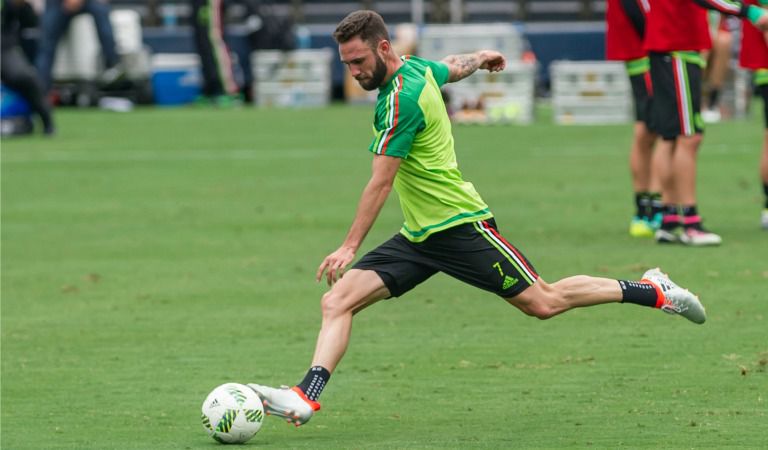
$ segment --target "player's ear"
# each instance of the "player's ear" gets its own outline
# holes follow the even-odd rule
[[[377,48],[380,57],[383,58],[391,51],[391,43],[387,40],[383,39],[378,42]]]

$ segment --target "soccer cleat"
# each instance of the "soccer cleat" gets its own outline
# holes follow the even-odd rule
[[[710,109],[703,109],[700,113],[702,120],[706,123],[717,123],[721,121],[722,117],[720,110],[717,108]]]
[[[655,233],[655,240],[659,243],[665,244],[668,243],[676,243],[680,241],[679,236],[676,229],[669,230],[667,229],[659,228]]]
[[[631,222],[629,230],[630,236],[643,238],[644,237],[654,237],[654,229],[651,223],[644,219],[634,216]]]
[[[690,246],[711,246],[720,245],[722,242],[722,238],[718,235],[709,231],[708,231],[699,225],[697,226],[686,226],[681,234],[680,233],[679,240],[684,244]]]
[[[279,389],[255,384],[248,384],[247,386],[254,390],[262,399],[266,414],[278,416],[284,418],[288,423],[292,423],[297,427],[308,422],[316,411],[320,409],[320,404],[307,398],[303,392],[297,387],[289,388],[284,386]]]
[[[650,283],[655,287],[660,298],[658,305],[659,308],[666,313],[680,315],[693,322],[699,324],[706,322],[706,312],[698,297],[686,289],[682,288],[669,279],[667,275],[663,273],[657,268],[646,271],[641,280]]]
[[[659,212],[659,213],[654,214],[648,221],[654,231],[659,230],[661,227],[663,220],[663,214]]]
[[[761,220],[761,225],[764,230],[768,230],[768,208],[767,208],[762,211]]]

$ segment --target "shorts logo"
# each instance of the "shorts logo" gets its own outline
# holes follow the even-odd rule
[[[497,269],[500,275],[503,279],[502,289],[506,290],[507,289],[515,285],[519,280],[516,278],[505,275],[503,271],[499,262],[493,263],[493,267]]]
[[[505,276],[502,288],[506,290],[507,289],[515,285],[519,280],[516,278]]]

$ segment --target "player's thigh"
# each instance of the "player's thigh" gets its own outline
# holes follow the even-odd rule
[[[409,291],[436,273],[437,269],[433,267],[429,258],[424,255],[417,244],[412,243],[400,234],[397,234],[369,252],[353,265],[352,269],[366,270],[375,272],[382,280],[388,291],[390,297],[398,297]]]
[[[426,241],[428,251],[439,266],[439,270],[468,284],[493,293],[505,298],[516,296],[535,283],[538,277],[532,265],[522,253],[498,232],[494,219],[490,219],[457,226],[432,236]]]

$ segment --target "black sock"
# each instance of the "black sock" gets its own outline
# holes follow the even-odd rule
[[[658,295],[654,286],[648,283],[624,280],[617,280],[622,290],[622,303],[631,303],[651,307],[657,307]]]
[[[691,217],[698,216],[697,207],[695,204],[694,205],[684,206],[681,207],[681,210],[683,217]]]
[[[328,370],[321,366],[313,366],[308,371],[302,382],[297,385],[297,386],[310,400],[315,401],[318,399],[329,379],[331,374]]]
[[[650,207],[650,196],[648,192],[635,192],[636,217],[641,218],[648,218],[648,211]]]
[[[709,109],[716,109],[718,103],[720,91],[719,89],[713,89],[709,92],[708,105]]]
[[[768,183],[764,182],[763,185],[763,189],[765,196],[766,200],[765,204],[765,208],[767,208],[768,210]]]
[[[701,218],[698,214],[696,205],[682,206],[681,208],[682,216],[682,221],[685,228],[690,228],[701,229]]]
[[[680,217],[678,213],[678,209],[677,205],[672,205],[666,204],[662,206],[663,218],[661,228],[668,231],[673,230],[679,226],[681,222]]]
[[[661,193],[650,192],[651,205],[651,209],[650,218],[655,219],[657,215],[663,213],[663,206],[661,200]]]

